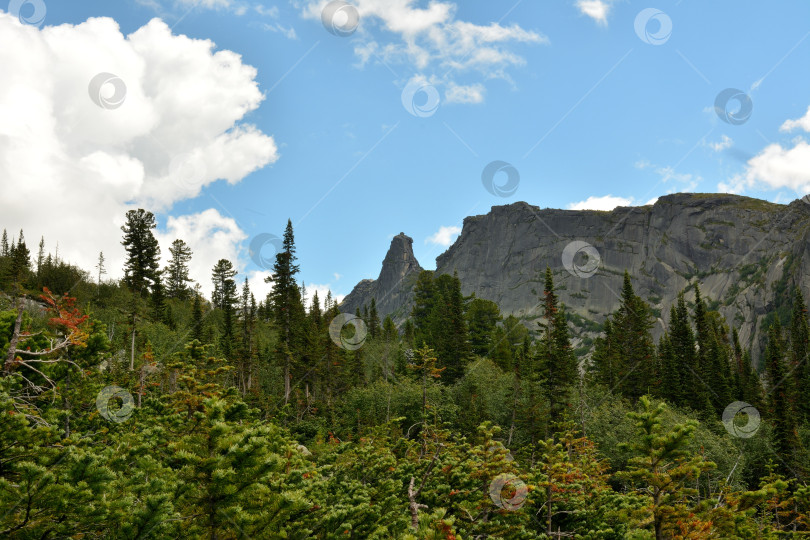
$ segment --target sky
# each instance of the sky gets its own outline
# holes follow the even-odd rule
[[[103,250],[109,278],[121,277],[124,258],[120,229],[128,209],[145,208],[155,213],[164,258],[173,239],[182,238],[193,248],[192,276],[210,294],[210,271],[219,258],[230,259],[260,298],[269,290],[265,280],[288,218],[293,224],[302,280],[309,292],[330,290],[340,299],[362,278],[376,278],[392,237],[401,232],[413,237],[417,260],[429,270],[460,233],[464,216],[486,214],[492,206],[524,201],[542,208],[599,209],[648,204],[673,192],[729,192],[785,203],[810,192],[810,2],[735,2],[579,0],[497,2],[433,0],[286,1],[250,0],[0,0],[0,225],[13,236],[22,227],[31,251],[44,236],[47,250],[90,271]]]

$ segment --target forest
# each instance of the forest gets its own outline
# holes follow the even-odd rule
[[[543,285],[536,323],[504,315],[493,301],[464,295],[459,277],[423,270],[416,283],[414,308],[402,326],[379,314],[376,303],[343,315],[331,293],[321,300],[299,283],[294,231],[289,221],[271,269],[272,292],[257,299],[231,260],[221,259],[211,270],[211,283],[193,283],[188,274],[195,257],[183,238],[172,242],[167,266],[162,267],[154,214],[140,208],[128,211],[120,236],[126,259],[122,280],[108,279],[103,252],[94,269],[81,269],[61,259],[44,238],[29,247],[22,231],[3,231],[0,266],[0,537],[27,539],[94,538],[444,539],[448,540],[550,538],[607,539],[789,538],[810,536],[810,334],[806,301],[798,287],[789,292],[791,306],[771,317],[764,350],[754,351],[702,295],[697,277],[664,318],[666,332],[656,341],[650,304],[635,293],[632,278],[625,271],[618,309],[608,317],[590,351],[580,356],[572,344],[568,313],[555,292],[555,268],[536,277]]]

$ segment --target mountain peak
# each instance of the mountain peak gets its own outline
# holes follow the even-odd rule
[[[358,308],[362,309],[364,305],[369,305],[371,298],[375,299],[380,313],[385,314],[397,312],[398,308],[409,303],[412,293],[411,288],[418,275],[423,269],[413,253],[413,239],[401,232],[392,238],[391,243],[383,261],[380,273],[376,280],[362,280],[343,301],[340,306],[342,312],[352,313]]]

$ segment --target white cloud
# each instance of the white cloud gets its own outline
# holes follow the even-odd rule
[[[619,206],[630,206],[634,204],[633,198],[629,198],[618,197],[609,195],[598,197],[592,196],[583,201],[576,202],[568,204],[568,209],[573,210],[612,210]]]
[[[498,78],[508,79],[507,68],[525,65],[525,59],[509,50],[509,45],[517,43],[547,43],[548,39],[538,32],[524,29],[516,23],[505,27],[498,23],[480,25],[456,19],[457,3],[433,0],[424,8],[419,7],[417,0],[356,0],[352,2],[360,15],[360,25],[353,36],[355,53],[363,66],[370,62],[384,62],[390,65],[405,65],[439,84],[446,84],[451,88],[456,74],[477,71],[483,79]],[[320,21],[322,11],[329,0],[298,0],[295,4],[300,8],[305,17]],[[484,93],[458,90],[454,93],[448,90],[448,99],[467,97],[468,101],[456,102],[477,103]]]
[[[242,63],[240,56],[230,51],[215,51],[213,42],[174,35],[164,22],[156,18],[126,37],[112,18],[93,18],[81,24],[39,28],[21,25],[17,19],[0,11],[0,63],[3,67],[3,83],[0,87],[0,184],[3,194],[0,210],[5,226],[24,229],[32,246],[43,235],[51,252],[58,241],[62,258],[90,270],[95,263],[99,249],[104,251],[110,278],[120,277],[124,257],[120,230],[126,210],[139,206],[158,212],[169,211],[176,202],[197,196],[203,187],[221,178],[233,185],[250,173],[278,159],[275,141],[253,126],[239,122],[264,99],[255,80],[256,69]],[[236,257],[238,241],[244,236],[235,224],[211,210],[196,215],[171,218],[159,234],[170,243],[170,234],[188,234],[187,242],[202,246],[194,252],[204,274],[214,265],[201,254],[215,242],[217,257]],[[95,104],[88,93],[90,80],[103,71],[115,74],[126,84],[126,96],[120,107],[108,110]],[[202,245],[198,236],[214,229],[220,235]],[[111,98],[111,84],[100,89],[101,96]],[[162,246],[168,255],[168,242]]]
[[[793,131],[794,129],[799,128],[807,132],[810,132],[810,108],[809,106],[806,113],[802,118],[794,120],[790,119],[784,122],[782,126],[780,127],[780,131],[787,132]]]
[[[748,161],[746,171],[718,185],[718,189],[725,192],[741,193],[748,189],[757,190],[773,189],[777,190],[786,188],[802,194],[810,193],[810,144],[803,140],[799,139],[792,148],[787,148],[777,143],[770,144],[757,155]]]
[[[725,150],[729,148],[733,145],[733,140],[729,137],[723,133],[719,142],[709,143],[709,147],[715,152],[720,152]]]
[[[266,16],[273,18],[278,18],[279,14],[279,10],[278,6],[265,7],[265,6],[258,4],[254,8],[259,15]]]
[[[322,310],[324,307],[324,303],[328,292],[331,291],[331,284],[306,284],[306,292],[307,296],[306,301],[306,307],[309,309],[312,305],[316,291],[319,298],[319,304]],[[333,291],[332,293],[333,302],[335,299],[339,304],[345,297],[345,295],[336,295]]]
[[[634,163],[634,167],[637,169],[642,170],[652,166],[652,165],[649,161],[645,160],[639,160]]]
[[[338,273],[334,273],[333,276],[335,281],[337,281],[341,279],[342,275]]]
[[[446,92],[445,99],[446,103],[462,103],[471,104],[483,102],[484,98],[485,89],[482,84],[477,84],[462,86],[450,83]]]
[[[607,26],[607,19],[613,3],[609,0],[578,0],[576,4],[577,9],[583,14],[591,18],[600,25]]]
[[[230,8],[234,4],[233,0],[176,0],[181,5],[192,7],[202,7],[211,9]]]
[[[190,277],[202,286],[203,293],[208,297],[213,287],[211,280],[211,271],[219,259],[229,259],[238,269],[240,265],[240,246],[247,237],[232,218],[222,216],[216,209],[209,209],[196,214],[168,218],[166,225],[155,234],[161,246],[162,266],[166,265],[170,256],[169,247],[174,239],[182,239],[188,244],[193,253],[190,267]],[[237,280],[240,284],[244,276],[237,276]]]
[[[439,230],[425,240],[425,244],[429,243],[446,247],[450,246],[454,238],[460,234],[462,230],[461,227],[455,226],[441,226]]]
[[[295,29],[292,27],[287,27],[277,22],[272,24],[264,23],[262,26],[263,29],[274,33],[279,33],[283,35],[289,39],[293,40],[297,39],[297,35]]]

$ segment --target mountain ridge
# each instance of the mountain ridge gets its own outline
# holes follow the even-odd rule
[[[699,283],[705,299],[740,331],[740,339],[749,344],[761,344],[764,321],[785,304],[785,291],[799,285],[807,298],[810,294],[810,285],[800,278],[810,273],[808,242],[810,226],[810,205],[800,199],[784,205],[748,197],[728,194],[680,193],[662,196],[654,204],[634,207],[618,207],[610,211],[543,209],[522,201],[492,207],[489,213],[464,218],[462,232],[448,249],[436,258],[436,275],[458,273],[464,294],[495,301],[505,315],[516,315],[530,328],[537,328],[539,295],[542,291],[541,275],[547,264],[552,270],[578,346],[588,347],[607,315],[616,309],[623,271],[629,271],[637,293],[650,303],[657,321],[653,332],[657,338],[667,325],[669,310],[681,290],[687,289],[687,301],[694,298],[694,283]],[[394,237],[377,280],[362,280],[342,302],[340,310],[353,311],[376,298],[380,316],[390,315],[399,325],[408,317],[413,299],[413,285],[421,268],[412,251],[412,240],[403,233]],[[411,264],[395,266],[403,257]]]

